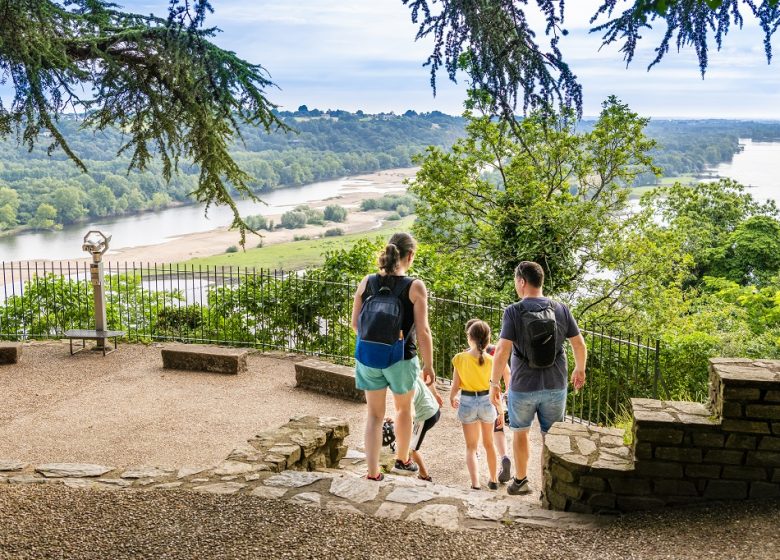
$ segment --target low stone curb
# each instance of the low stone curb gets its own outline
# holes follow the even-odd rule
[[[554,527],[589,528],[607,523],[606,518],[545,510],[540,503],[530,503],[518,497],[508,496],[503,492],[475,491],[428,483],[414,478],[390,475],[382,482],[369,481],[361,477],[363,453],[355,451],[348,452],[342,441],[349,434],[346,422],[337,419],[306,416],[294,418],[281,427],[261,432],[233,451],[225,461],[212,468],[183,467],[177,470],[145,466],[118,469],[110,466],[66,463],[31,465],[18,461],[0,460],[0,483],[17,484],[61,484],[78,489],[125,491],[161,490],[188,491],[211,494],[246,494],[262,499],[281,499],[311,507],[319,507],[335,512],[416,521],[452,530],[488,528],[519,522]]]

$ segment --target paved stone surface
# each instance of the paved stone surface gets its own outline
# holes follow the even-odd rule
[[[244,474],[256,470],[256,466],[252,464],[235,461],[224,461],[214,470],[214,474],[220,476],[226,476]]]
[[[433,499],[436,495],[434,493],[417,487],[413,488],[409,487],[401,487],[393,490],[386,498],[388,501],[406,504],[415,504]]]
[[[290,501],[288,502],[299,504],[311,506],[321,506],[322,497],[320,494],[313,492],[305,492],[293,496],[286,501]]]
[[[264,486],[257,486],[251,493],[251,495],[262,498],[267,499],[277,499],[283,497],[287,492],[287,488],[272,487]]]
[[[215,494],[234,494],[246,486],[246,484],[231,482],[226,482],[222,483],[217,483],[194,487],[193,490],[197,492]]]
[[[374,514],[376,517],[394,519],[400,519],[408,508],[405,505],[396,503],[382,502]]]
[[[26,468],[29,464],[22,462],[18,461],[4,460],[0,460],[0,472],[20,471]]]
[[[46,477],[56,478],[57,477],[97,477],[110,472],[113,468],[100,465],[72,463],[51,463],[47,464],[39,465],[34,470]]]
[[[140,467],[132,468],[125,471],[121,474],[121,478],[129,479],[152,478],[160,477],[169,475],[173,473],[173,471],[147,466]]]
[[[331,493],[342,498],[358,503],[362,503],[374,500],[377,496],[381,486],[375,482],[360,479],[348,478],[333,479],[330,488]]]
[[[177,472],[177,478],[181,479],[182,478],[190,477],[203,472],[207,470],[206,468],[202,467],[181,467]]]
[[[409,515],[406,521],[419,521],[428,525],[436,526],[450,530],[455,530],[459,529],[458,514],[457,506],[444,504],[432,504],[425,506]]]
[[[470,504],[465,516],[474,519],[479,519],[497,521],[501,520],[504,516],[508,509],[508,504],[505,502],[484,502],[477,504]]]
[[[277,475],[275,475],[265,480],[265,485],[272,486],[290,488],[297,488],[309,485],[327,477],[324,473],[316,472],[285,471]]]

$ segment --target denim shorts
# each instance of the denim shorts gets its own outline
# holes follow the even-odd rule
[[[489,395],[477,396],[470,396],[461,394],[458,409],[458,418],[461,423],[466,424],[470,424],[478,421],[488,423],[494,423],[497,414],[496,409],[491,402]]]
[[[394,394],[404,394],[414,389],[416,377],[420,375],[420,363],[416,356],[409,360],[402,360],[393,364],[387,368],[371,368],[356,361],[355,374],[355,380],[356,388],[365,391],[380,390],[389,387]]]
[[[530,392],[518,392],[510,390],[508,396],[509,426],[511,431],[527,431],[531,426],[535,415],[537,415],[542,433],[547,433],[551,427],[553,423],[564,420],[567,395],[567,388],[557,390],[545,390]]]

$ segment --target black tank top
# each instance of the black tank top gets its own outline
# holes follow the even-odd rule
[[[415,280],[411,278],[407,288],[403,290],[399,297],[402,304],[404,313],[402,324],[402,329],[405,338],[404,351],[404,360],[409,360],[417,356],[416,334],[414,326],[414,305],[411,301],[409,295],[411,287]],[[380,286],[388,286],[391,290],[396,287],[396,283],[410,277],[404,276],[385,275],[375,274],[379,278]],[[368,296],[373,295],[370,291],[370,285],[368,282],[360,300],[364,303]]]

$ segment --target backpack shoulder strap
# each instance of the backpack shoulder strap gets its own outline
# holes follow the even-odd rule
[[[367,288],[367,296],[377,295],[381,287],[381,278],[379,274],[373,274],[369,275],[366,288]]]
[[[405,276],[397,280],[395,284],[394,288],[392,292],[395,297],[399,298],[406,288],[410,286],[417,279]]]

